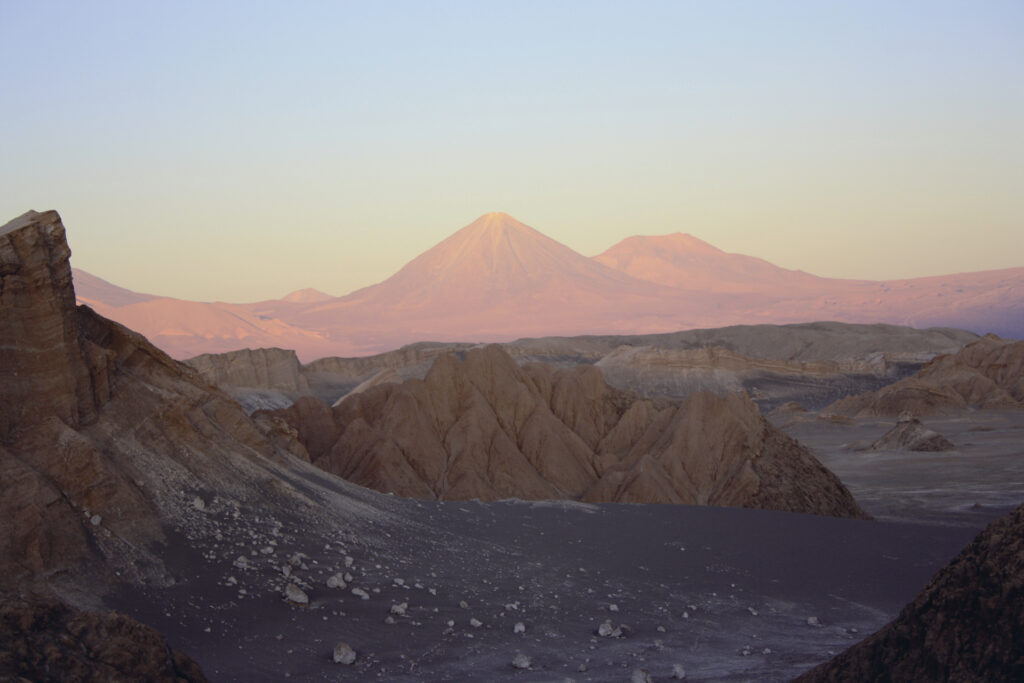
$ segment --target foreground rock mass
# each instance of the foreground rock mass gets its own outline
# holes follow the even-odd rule
[[[350,481],[385,492],[426,499],[571,499],[595,502],[658,502],[753,507],[841,516],[866,517],[844,486],[799,443],[770,426],[746,395],[696,394],[685,400],[645,399],[607,386],[599,370],[589,365],[560,370],[544,363],[519,366],[498,346],[470,349],[461,361],[453,355],[440,356],[424,379],[374,386],[347,398],[333,409],[312,397],[274,414],[294,426],[313,463]]]
[[[76,307],[65,234],[58,214],[31,212],[0,228],[0,300],[5,314],[0,319],[0,473],[4,494],[0,499],[0,584],[67,570],[90,558],[129,577],[148,573],[153,581],[163,570],[146,548],[164,538],[163,523],[176,513],[178,503],[208,491],[257,493],[261,462],[284,457],[232,399],[209,386],[191,369],[170,359],[136,333],[103,318],[84,306]]]
[[[159,632],[127,616],[115,612],[101,613],[80,611],[51,599],[31,600],[7,596],[0,607],[0,680],[63,681],[96,682],[138,680],[174,683],[207,681],[200,667],[183,652],[172,650]]]
[[[278,428],[264,433],[231,398],[211,386],[192,369],[169,358],[137,334],[75,303],[66,238],[58,214],[29,212],[0,228],[0,501],[0,590],[5,606],[20,595],[65,596],[78,607],[100,604],[101,596],[118,584],[166,586],[177,582],[165,546],[184,532],[222,536],[217,528],[203,523],[207,502],[223,508],[250,505],[314,514],[317,506],[288,482],[302,462],[293,458]],[[59,602],[50,606],[22,605],[4,612],[4,672],[33,679],[202,679],[202,674],[159,642],[154,633],[117,615],[81,615]]]
[[[966,346],[957,353],[939,356],[926,364],[915,374],[879,390],[841,399],[825,409],[833,412],[855,416],[897,416],[906,412],[916,415],[946,414],[967,409],[1024,409],[1024,341],[1011,341],[988,335]]]
[[[855,646],[796,680],[805,683],[824,681],[997,681],[1024,680],[1024,510],[1023,506],[992,524],[931,580],[927,587],[904,609],[896,620]]]

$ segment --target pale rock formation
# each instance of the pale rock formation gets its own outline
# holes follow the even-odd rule
[[[909,417],[904,417],[888,432],[880,439],[871,445],[871,450],[903,450],[932,452],[952,450],[954,446],[950,441],[940,434],[923,426],[917,418]]]
[[[771,427],[751,401],[740,393],[724,397],[700,392],[681,402],[643,398],[608,387],[597,368],[585,365],[561,370],[541,363],[521,367],[497,346],[470,349],[461,361],[452,355],[440,356],[424,379],[373,387],[347,399],[333,409],[310,397],[277,414],[295,427],[314,464],[354,482],[384,492],[427,499],[571,499],[593,501],[686,503],[756,507],[845,516],[865,516],[839,481],[795,441]]]
[[[298,392],[302,394],[308,394],[310,390],[309,383],[301,371],[301,366],[294,351],[275,348],[262,348],[260,349],[247,349],[221,354],[204,354],[187,360],[186,363],[194,369],[205,379],[215,386],[257,389],[275,389],[285,392]]]
[[[798,678],[799,682],[891,680],[896,681],[1024,681],[1024,510],[1023,506],[991,524],[949,564],[937,573],[921,593],[887,626],[829,661]]]
[[[387,368],[379,372],[372,377],[364,381],[349,392],[337,400],[332,407],[337,407],[344,400],[350,396],[364,392],[372,387],[400,382],[401,378],[396,370],[392,368]]]
[[[353,648],[346,642],[340,642],[335,647],[333,651],[333,662],[345,665],[350,665],[354,663],[357,657],[357,654]]]
[[[920,416],[951,413],[968,409],[1024,409],[1024,341],[1008,341],[990,334],[953,354],[936,357],[913,375],[876,391],[841,399],[829,407],[830,411],[855,416],[897,416],[905,412]]]

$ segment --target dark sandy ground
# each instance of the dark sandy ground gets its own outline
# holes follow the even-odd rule
[[[590,505],[567,503],[425,503],[379,495],[338,482],[311,468],[297,475],[293,484],[329,508],[322,514],[268,507],[250,508],[213,497],[176,532],[168,546],[177,585],[118,591],[109,603],[166,633],[172,645],[190,653],[213,681],[283,680],[628,681],[641,670],[662,681],[684,671],[689,680],[785,680],[817,664],[883,625],[981,529],[982,519],[903,515],[907,521],[859,521],[764,511],[684,506]],[[923,476],[907,463],[897,470],[906,479],[900,487],[843,448],[828,426],[810,441],[837,446],[823,455],[847,470],[873,512]],[[283,600],[282,590],[289,580],[305,590],[311,604],[299,607]],[[332,662],[332,650],[340,640],[352,645],[359,657],[349,666]],[[326,579],[337,572],[350,574],[347,588],[327,588]],[[621,637],[597,635],[606,620],[610,629],[623,625]],[[513,668],[516,655],[529,657],[529,669]],[[947,489],[959,487],[943,467]],[[913,510],[915,500],[888,507]],[[873,491],[876,480],[889,486]]]

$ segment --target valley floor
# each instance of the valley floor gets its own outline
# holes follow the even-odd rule
[[[286,511],[247,510],[218,499],[208,500],[175,535],[169,554],[178,558],[174,586],[145,588],[115,596],[112,605],[163,631],[174,646],[191,653],[212,680],[437,680],[592,681],[629,680],[635,669],[647,670],[654,680],[669,679],[678,666],[693,680],[785,680],[830,657],[889,621],[986,523],[1024,500],[1024,416],[1004,412],[924,421],[951,439],[958,449],[945,453],[862,452],[856,449],[880,437],[895,421],[874,420],[845,425],[814,421],[787,428],[811,447],[877,519],[873,522],[754,510],[681,506],[599,505],[545,502],[435,503],[398,499],[339,484],[312,468],[296,475],[293,485],[337,513],[313,517]],[[311,603],[297,607],[281,597],[287,580],[302,585]],[[344,640],[359,653],[352,666],[332,663],[332,648]],[[347,571],[352,579],[344,589],[326,587],[327,577]],[[620,637],[598,635],[604,622],[623,629]],[[530,659],[528,670],[511,665],[518,653]]]

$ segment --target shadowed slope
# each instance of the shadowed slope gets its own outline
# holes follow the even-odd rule
[[[925,589],[905,608],[897,619],[878,632],[824,664],[797,679],[802,683],[827,681],[1024,681],[1024,510],[1023,506],[989,526],[947,566],[937,573]]]

